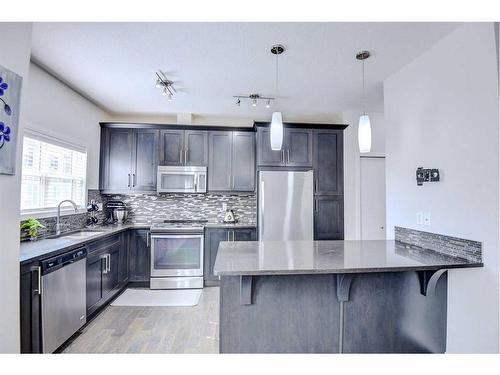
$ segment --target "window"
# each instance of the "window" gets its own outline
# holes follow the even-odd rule
[[[26,132],[23,141],[22,174],[21,201],[21,210],[22,214],[53,212],[61,200],[70,199],[74,201],[80,209],[86,205],[86,153],[83,148],[67,144],[57,140],[30,132]]]

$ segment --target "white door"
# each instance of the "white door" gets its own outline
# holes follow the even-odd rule
[[[360,180],[361,194],[360,204],[361,208],[361,240],[381,240],[386,239],[386,215],[385,162],[385,158],[366,157],[362,157],[360,162],[361,168],[361,176]]]

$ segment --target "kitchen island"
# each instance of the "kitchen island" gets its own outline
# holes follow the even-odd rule
[[[451,256],[430,250],[414,247],[395,241],[255,241],[251,242],[221,242],[213,271],[221,278],[220,303],[220,353],[443,353],[446,349],[447,286],[446,270],[456,268],[483,267],[482,263]]]

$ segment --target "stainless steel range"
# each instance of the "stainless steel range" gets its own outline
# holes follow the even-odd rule
[[[151,228],[151,270],[150,289],[192,289],[203,288],[204,225],[208,220],[166,220],[163,222],[153,224]]]

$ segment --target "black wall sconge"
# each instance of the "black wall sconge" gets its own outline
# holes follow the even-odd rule
[[[425,169],[421,167],[418,167],[416,173],[417,186],[422,186],[424,182],[438,182],[440,179],[439,170],[437,169]]]

